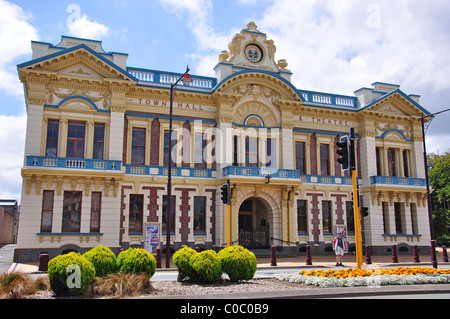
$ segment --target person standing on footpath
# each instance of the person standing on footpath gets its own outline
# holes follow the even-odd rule
[[[333,250],[335,251],[336,257],[336,266],[344,266],[342,263],[342,258],[343,260],[344,253],[347,248],[347,244],[345,238],[342,237],[342,233],[340,231],[337,236],[334,238],[333,245]]]

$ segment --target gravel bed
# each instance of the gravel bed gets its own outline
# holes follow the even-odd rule
[[[284,282],[274,279],[253,279],[253,280],[234,283],[228,281],[212,284],[199,284],[188,282],[164,281],[152,282],[152,286],[154,290],[151,295],[158,296],[172,296],[195,295],[229,294],[231,299],[233,294],[237,293],[256,292],[279,291],[293,290],[316,289],[305,284],[293,284],[288,282]]]

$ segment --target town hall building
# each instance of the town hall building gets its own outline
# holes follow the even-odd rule
[[[336,143],[354,127],[356,134],[356,158],[361,207],[368,207],[368,216],[361,218],[363,243],[372,246],[372,253],[387,254],[394,243],[402,251],[411,252],[415,244],[426,251],[430,238],[420,116],[430,114],[419,103],[419,95],[403,93],[399,85],[378,82],[356,90],[352,96],[304,90],[293,86],[287,60],[276,58],[276,44],[252,22],[231,39],[228,49],[219,54],[214,77],[191,75],[193,82],[187,87],[181,81],[175,89],[173,109],[173,134],[169,129],[170,86],[183,74],[126,65],[128,54],[105,51],[100,41],[63,36],[59,45],[32,41],[33,60],[18,65],[19,77],[24,86],[28,118],[26,136],[21,207],[15,261],[37,261],[41,253],[48,252],[51,257],[72,250],[82,253],[98,245],[109,246],[114,252],[131,247],[143,247],[154,253],[157,246],[165,251],[167,233],[174,251],[185,245],[207,249],[217,249],[230,243],[242,245],[255,251],[275,245],[285,254],[301,255],[309,244],[314,254],[328,254],[337,231],[345,231],[351,251],[355,249],[355,231],[352,201],[352,177],[337,164]],[[230,217],[220,198],[221,186],[229,180],[231,188]],[[168,162],[172,165],[172,197],[167,198]],[[166,224],[168,200],[172,203],[170,225]],[[169,150],[169,138],[174,146]]]

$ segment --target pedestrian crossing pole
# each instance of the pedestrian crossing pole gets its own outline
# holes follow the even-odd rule
[[[361,223],[361,216],[359,208],[359,204],[357,178],[356,164],[355,147],[355,133],[354,128],[350,128],[350,135],[350,168],[352,173],[353,195],[353,202],[354,218],[355,228],[356,256],[357,268],[361,270],[363,257],[362,256],[362,246]]]

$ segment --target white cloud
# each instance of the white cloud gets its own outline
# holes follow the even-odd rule
[[[228,43],[231,39],[232,31],[231,29],[229,34],[221,34],[214,31],[212,24],[213,2],[210,0],[193,0],[189,1],[181,0],[158,0],[166,11],[176,15],[181,19],[184,13],[188,15],[186,20],[191,22],[186,25],[194,35],[199,46],[199,50],[202,51],[214,50],[217,54],[216,63],[218,62],[218,56],[219,52],[227,47]]]
[[[90,21],[85,13],[81,18],[75,20],[75,21],[68,23],[69,34],[76,37],[98,40],[100,40],[103,36],[107,35],[109,31],[108,27],[95,21]]]
[[[425,138],[427,151],[428,154],[433,153],[442,155],[446,152],[450,152],[450,135],[448,134],[446,135],[432,135],[426,136],[426,140]]]
[[[0,198],[5,199],[15,199],[20,200],[22,180],[21,175],[21,168],[23,167],[26,123],[27,120],[26,113],[19,116],[10,116],[0,115],[0,127],[2,128],[0,131],[0,149],[2,149],[2,170],[0,170]]]
[[[17,70],[15,66],[12,62],[18,57],[25,54],[31,54],[31,48],[30,44],[31,40],[38,40],[37,30],[27,21],[31,19],[31,16],[23,11],[20,7],[4,0],[0,0],[0,83],[0,89],[5,91],[6,93],[19,96],[23,94],[22,86],[17,75]]]
[[[257,22],[260,29],[274,39],[277,46],[277,59],[286,58],[293,73],[294,84],[301,88],[349,94],[363,86],[367,86],[376,81],[391,82],[414,88],[418,88],[431,82],[435,89],[450,88],[449,68],[450,58],[446,52],[450,52],[450,43],[447,39],[449,27],[447,23],[449,16],[450,2],[437,0],[432,5],[416,0],[400,0],[396,1],[378,0],[365,1],[361,0],[303,1],[277,0],[267,9],[263,18]]]

